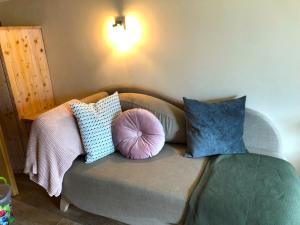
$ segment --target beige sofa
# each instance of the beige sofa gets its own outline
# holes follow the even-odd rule
[[[107,90],[109,94],[119,91],[122,108],[124,110],[134,107],[139,107],[151,110],[161,121],[166,131],[166,144],[158,155],[150,159],[135,161],[124,158],[117,152],[92,164],[85,164],[82,158],[77,159],[64,177],[61,204],[61,210],[67,210],[69,203],[89,212],[111,218],[128,224],[139,225],[152,225],[181,224],[184,220],[187,203],[195,185],[199,180],[207,162],[207,158],[197,159],[187,158],[183,156],[187,148],[185,141],[185,124],[183,107],[181,103],[152,92],[146,92],[140,89],[122,88],[114,88]],[[279,158],[279,138],[273,127],[265,117],[253,110],[247,109],[246,113],[244,137],[245,143],[250,152],[272,155]],[[96,101],[103,93],[89,97],[88,102]],[[146,95],[127,93],[141,93]]]

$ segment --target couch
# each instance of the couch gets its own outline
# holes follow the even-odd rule
[[[156,157],[136,161],[125,158],[116,152],[92,164],[86,164],[81,157],[75,161],[64,177],[61,201],[61,210],[66,211],[69,205],[72,204],[86,211],[114,219],[128,224],[139,225],[153,225],[182,224],[184,220],[188,201],[195,186],[202,174],[207,162],[207,158],[194,159],[183,157],[187,147],[182,139],[185,131],[181,120],[177,122],[175,128],[178,132],[174,134],[180,143],[175,143],[167,140],[161,152]],[[280,139],[271,122],[264,115],[248,108],[245,116],[244,141],[249,152],[280,157]],[[134,93],[143,94],[142,104],[134,102],[134,99],[125,100],[120,97],[123,110],[135,107],[140,107],[155,111],[160,108],[164,108],[164,112],[174,119],[184,110],[181,102],[157,93],[136,88],[125,88],[111,88],[103,90],[110,94],[117,90],[119,94]],[[97,94],[83,100],[90,102],[97,101]],[[152,98],[159,99],[161,103],[153,102],[146,102]],[[159,104],[167,104],[163,106]]]

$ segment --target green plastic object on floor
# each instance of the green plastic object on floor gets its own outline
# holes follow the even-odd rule
[[[11,188],[8,184],[6,179],[4,177],[0,177],[0,181],[4,182],[2,183],[4,184],[0,184],[0,225],[9,225],[13,224],[14,220],[13,215],[12,217],[11,198],[11,192],[12,194]]]

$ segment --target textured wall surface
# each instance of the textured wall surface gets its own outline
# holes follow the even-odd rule
[[[177,98],[184,96],[201,100],[238,95],[248,95],[247,106],[262,112],[273,121],[281,136],[283,154],[300,170],[300,27],[300,2],[295,0],[278,1],[264,0],[241,1],[227,0],[124,0],[124,6],[120,7],[120,1],[98,0],[14,0],[0,3],[0,20],[5,25],[42,25],[55,96],[58,103],[73,97],[80,97],[92,93],[105,86],[124,83],[138,85],[159,91]],[[107,42],[106,27],[108,19],[116,16],[119,8],[123,8],[126,15],[136,15],[142,26],[142,39],[136,48],[125,54],[117,54]]]

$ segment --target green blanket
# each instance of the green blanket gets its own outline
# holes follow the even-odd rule
[[[205,170],[190,199],[185,225],[300,225],[300,180],[293,166],[287,162],[283,160],[267,156],[252,154],[221,156],[211,160]]]

